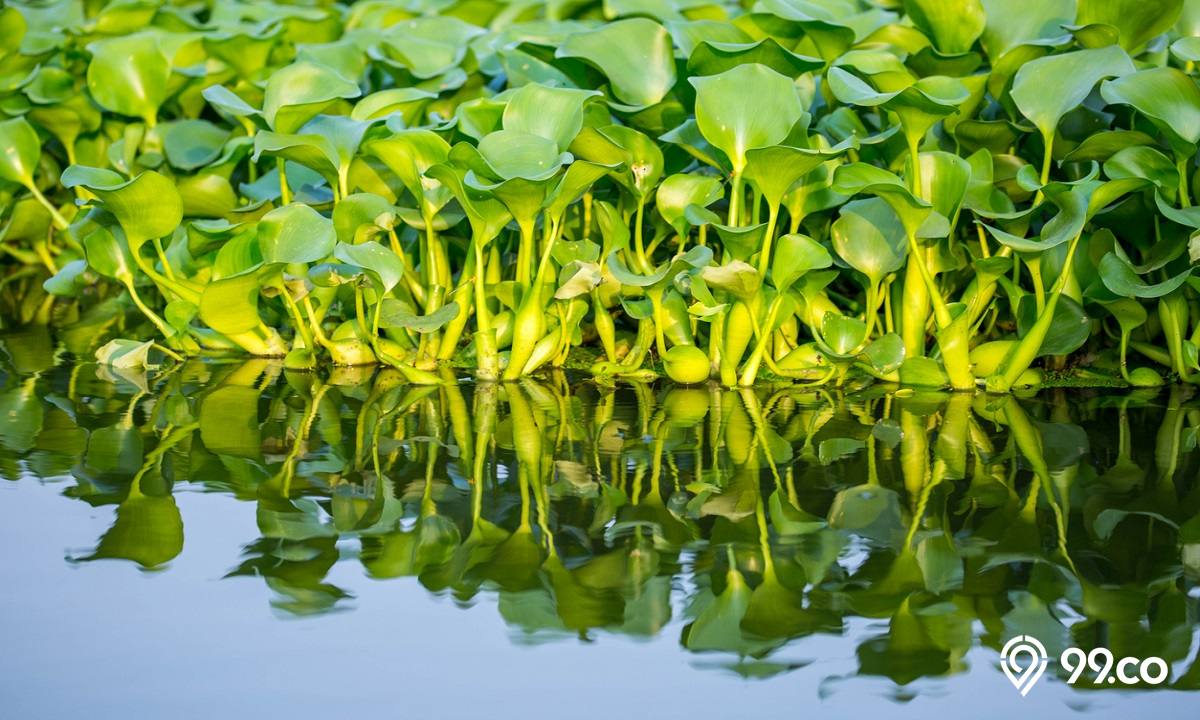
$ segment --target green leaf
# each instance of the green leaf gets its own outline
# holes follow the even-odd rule
[[[1162,67],[1143,70],[1104,82],[1101,87],[1101,94],[1107,103],[1131,105],[1150,120],[1167,137],[1174,152],[1180,157],[1189,157],[1196,153],[1196,145],[1200,140],[1200,90],[1193,79],[1175,68]]]
[[[384,197],[371,193],[355,193],[345,197],[335,205],[332,214],[332,223],[337,240],[352,244],[371,239],[385,230],[390,224],[395,222],[397,208]]]
[[[695,246],[684,253],[678,254],[670,261],[659,266],[649,275],[640,275],[629,270],[620,259],[618,250],[612,250],[606,262],[610,272],[620,283],[636,287],[652,287],[672,282],[678,273],[706,267],[712,259],[712,250],[705,246]]]
[[[504,204],[484,192],[465,184],[466,169],[440,163],[430,168],[426,173],[429,177],[442,183],[456,198],[466,214],[472,229],[473,238],[482,244],[490,242],[501,232],[512,216]]]
[[[431,102],[437,98],[437,94],[416,88],[406,87],[402,88],[391,88],[373,93],[364,97],[357,102],[351,112],[351,116],[354,120],[365,121],[385,118],[396,115],[402,118],[404,125],[409,127],[421,124],[425,110]]]
[[[665,163],[662,151],[654,141],[645,134],[633,129],[616,125],[609,125],[595,131],[613,146],[622,168],[611,173],[615,180],[639,200],[647,199],[661,179]],[[585,131],[588,135],[592,131]]]
[[[29,187],[33,186],[35,173],[41,154],[41,142],[32,126],[22,116],[0,122],[0,174],[0,178]]]
[[[1103,284],[1110,290],[1121,297],[1160,298],[1173,292],[1182,286],[1193,273],[1193,268],[1189,267],[1176,275],[1156,284],[1146,284],[1127,260],[1110,251],[1101,260],[1099,270]]]
[[[600,96],[599,92],[569,88],[553,88],[534,83],[529,83],[512,92],[504,111],[502,121],[504,130],[536,136],[551,141],[558,152],[565,152],[583,126],[585,104],[591,98]],[[513,135],[504,137],[518,137]]]
[[[904,359],[899,370],[901,384],[905,386],[939,388],[949,385],[950,381],[946,371],[937,361],[927,357],[909,357]]]
[[[935,48],[941,53],[949,55],[961,54],[970,50],[975,41],[983,33],[987,20],[983,4],[978,0],[904,0],[904,10],[915,26],[932,40]]]
[[[817,339],[819,344],[832,355],[836,358],[843,359],[855,356],[866,340],[867,326],[862,320],[832,312],[827,312],[822,319],[821,330],[821,337]]]
[[[432,213],[442,208],[450,199],[450,191],[440,183],[430,183],[426,176],[427,171],[432,167],[447,160],[451,147],[442,137],[431,131],[418,129],[396,131],[385,137],[368,141],[364,146],[365,152],[378,158],[394,173],[398,176],[410,194],[422,203],[422,211]]]
[[[1055,305],[1051,326],[1038,352],[1038,357],[1056,355],[1067,355],[1082,347],[1090,335],[1090,319],[1079,303],[1069,296],[1063,294]],[[1022,338],[1032,329],[1038,318],[1035,298],[1029,294],[1021,299],[1017,313],[1018,333]]]
[[[832,225],[831,232],[832,244],[838,255],[852,267],[865,275],[874,286],[880,284],[887,275],[899,271],[903,266],[908,250],[904,229],[894,211],[881,199],[873,198],[849,202],[842,207],[839,217]]]
[[[560,58],[578,58],[597,68],[608,78],[614,98],[632,109],[641,109],[661,102],[675,84],[675,59],[670,36],[661,25],[645,18],[633,18],[607,23],[594,30],[570,34],[554,53]]]
[[[435,78],[458,66],[464,59],[471,39],[484,33],[484,29],[456,17],[431,15],[403,20],[389,26],[384,35],[384,58],[392,60],[419,79]]]
[[[808,271],[831,267],[833,263],[832,257],[824,247],[808,236],[796,233],[790,233],[778,238],[771,270],[772,282],[778,291],[783,292],[793,286]]]
[[[298,62],[279,69],[272,73],[264,91],[262,114],[269,127],[277,133],[290,134],[297,132],[302,126],[337,100],[358,97],[360,93],[358,86],[328,67],[308,62]]]
[[[876,195],[890,206],[900,220],[906,232],[917,237],[941,237],[949,233],[949,225],[947,219],[939,213],[935,212],[929,203],[912,195],[902,180],[893,173],[861,162],[839,166],[835,172],[833,187],[835,191],[848,195],[863,193]]]
[[[1147,311],[1138,301],[1128,297],[1123,297],[1103,305],[1116,318],[1123,332],[1130,332],[1146,323],[1148,319]]]
[[[102,276],[117,279],[123,282],[132,281],[132,274],[130,269],[133,262],[124,243],[119,242],[108,229],[100,227],[90,233],[83,240],[88,266]]]
[[[1121,46],[1129,51],[1137,50],[1155,37],[1170,29],[1180,14],[1185,0],[1078,0],[1078,13],[1075,22],[1080,25],[1101,24],[1111,26],[1118,31]]]
[[[205,120],[189,119],[162,125],[163,147],[168,161],[173,167],[185,170],[193,170],[207,165],[219,158],[231,133]]]
[[[822,59],[801,55],[786,48],[774,38],[767,37],[754,42],[723,42],[715,40],[704,40],[698,44],[688,57],[688,70],[695,75],[704,76],[718,74],[743,64],[760,64],[788,77],[796,77],[808,72],[822,68],[825,64]]]
[[[249,272],[213,281],[206,285],[200,299],[198,315],[207,326],[220,333],[227,335],[238,335],[251,332],[259,328],[262,322],[258,313],[257,302],[259,294],[259,281],[255,273]]]
[[[313,263],[324,259],[333,251],[336,239],[333,223],[307,205],[294,203],[270,211],[261,218],[257,227],[257,238],[264,264]]]
[[[85,288],[89,285],[85,274],[88,268],[87,260],[74,260],[65,264],[52,276],[43,283],[43,287],[48,293],[62,297],[75,297]]]
[[[856,138],[852,137],[847,141],[827,150],[798,148],[781,145],[751,150],[746,153],[748,163],[745,173],[746,178],[761,192],[769,206],[778,207],[787,193],[806,176],[830,160],[840,156],[849,150],[857,148]]]
[[[380,311],[380,326],[387,328],[403,328],[412,330],[419,333],[429,333],[440,329],[456,318],[460,311],[460,307],[457,303],[452,301],[442,306],[435,311],[425,315],[416,315],[411,306],[394,298],[384,298]]]
[[[602,276],[600,266],[593,262],[575,260],[563,266],[559,276],[559,286],[554,295],[555,299],[564,300],[584,295],[600,284]]]
[[[899,334],[893,333],[888,333],[873,341],[862,351],[861,358],[871,366],[878,373],[890,373],[899,369],[904,362],[906,353],[903,340]]]
[[[671,175],[663,179],[658,185],[655,196],[655,206],[658,212],[676,231],[681,237],[687,235],[688,223],[685,216],[686,209],[692,205],[706,207],[723,198],[723,187],[720,179],[710,176],[689,173]]]
[[[384,294],[388,293],[399,283],[403,276],[403,264],[399,257],[375,240],[353,245],[338,242],[333,253],[334,257],[342,262],[362,268],[368,272]]]
[[[802,107],[794,85],[790,79],[763,65],[746,63],[714,76],[689,78],[696,91],[696,120],[702,136],[731,160],[735,173],[741,173],[746,167],[748,150],[780,144],[801,117]]]
[[[1097,83],[1106,78],[1125,75],[1135,71],[1127,53],[1117,46],[1109,47],[1082,50],[1035,59],[1022,65],[1015,75],[1010,95],[1020,110],[1047,138],[1052,137],[1061,118],[1068,112],[1081,104]]]
[[[1178,195],[1179,172],[1175,164],[1165,155],[1157,149],[1147,146],[1134,146],[1123,149],[1113,155],[1103,163],[1104,174],[1113,180],[1131,178],[1148,180],[1164,195],[1174,198]]]
[[[1024,43],[1044,44],[1052,38],[1064,38],[1066,33],[1062,26],[1071,23],[1075,16],[1075,0],[981,0],[986,12],[986,26],[980,41],[995,65],[1006,52]]]
[[[966,195],[971,177],[971,167],[966,160],[953,153],[939,152],[924,152],[919,154],[921,186],[917,189],[920,197],[931,203],[935,211],[952,222],[956,219]]]
[[[218,85],[212,85],[202,90],[202,96],[217,109],[235,117],[247,117],[260,114],[258,110],[253,107],[240,97],[224,86]]]
[[[554,140],[539,135],[511,130],[501,130],[490,134],[481,140],[478,146],[479,154],[498,177],[504,180],[519,179],[534,181],[544,181],[556,174],[562,165],[570,161],[571,156],[560,151]]]
[[[762,278],[754,267],[740,260],[734,260],[723,265],[709,266],[701,269],[699,276],[708,286],[724,290],[745,302],[750,302],[759,292],[762,282]]]
[[[147,240],[171,235],[182,222],[183,214],[182,200],[174,182],[157,172],[147,171],[128,181],[109,171],[74,164],[62,173],[61,182],[67,188],[80,186],[88,189],[98,197],[105,208],[116,217],[126,235],[131,251],[135,252]]]
[[[159,108],[168,96],[168,83],[171,73],[170,62],[160,47],[157,36],[146,33],[102,40],[87,45],[92,57],[87,69],[87,84],[89,92],[99,105],[113,112],[142,119],[149,125],[155,124]]]
[[[877,90],[868,83],[840,67],[829,68],[828,77],[831,90],[840,101],[853,105],[868,107],[881,106],[896,113],[904,133],[919,140],[941,118],[956,112],[969,96],[969,90],[957,79],[941,76],[930,76],[921,78],[913,82],[907,77],[900,79],[900,89],[885,91]]]
[[[548,194],[545,203],[545,217],[552,219],[563,218],[569,207],[587,193],[598,180],[616,169],[616,166],[604,165],[581,160],[577,160],[569,165],[557,184]]]

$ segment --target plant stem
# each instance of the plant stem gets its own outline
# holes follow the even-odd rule
[[[643,235],[644,213],[645,201],[639,198],[637,204],[634,221],[634,230],[635,252],[641,272],[648,273],[653,269],[645,250]]]
[[[727,220],[728,226],[737,227],[740,225],[740,215],[744,192],[742,170],[735,170],[731,177],[731,192]]]
[[[921,198],[923,185],[922,170],[921,171],[919,145],[922,137],[915,134],[906,134],[911,167],[912,173],[910,190],[915,197]]]
[[[1044,150],[1044,154],[1042,167],[1040,177],[1040,184],[1044,186],[1048,184],[1053,157],[1052,157],[1054,137],[1053,130],[1048,136],[1043,132]],[[1032,203],[1036,206],[1041,204],[1044,196],[1043,190],[1039,188]]]
[[[1010,350],[993,376],[987,379],[987,389],[991,392],[1007,393],[1016,381],[1031,365],[1036,358],[1053,322],[1053,315],[1059,298],[1063,293],[1069,273],[1063,272],[1057,279],[1047,300],[1045,307],[1039,314],[1037,321],[1021,341]],[[1077,234],[1071,241],[1066,256],[1065,267],[1070,267],[1080,239],[1081,234]]]
[[[765,278],[770,266],[770,261],[775,230],[777,224],[779,211],[778,205],[773,204],[768,207],[768,217],[766,230],[762,248],[759,255],[758,269],[761,276]]]
[[[1045,293],[1044,284],[1041,271],[1041,255],[1026,259],[1025,262],[1033,282],[1037,312],[1040,314],[1045,309]]]
[[[285,306],[292,318],[295,325],[295,330],[300,336],[306,347],[311,350],[315,349],[313,338],[300,312],[298,307],[288,291],[285,284],[282,290],[281,295],[283,298]]]
[[[1190,195],[1188,169],[1189,159],[1185,158],[1177,161],[1177,171],[1179,176],[1178,187],[1179,200],[1182,208],[1187,208],[1191,207],[1192,203]]]
[[[55,226],[60,230],[64,230],[69,227],[69,223],[61,214],[58,210],[40,191],[31,181],[27,187],[35,199],[44,206],[50,215]]]
[[[285,166],[285,160],[279,156],[277,159],[277,166],[279,178],[281,204],[286,205],[291,203],[292,199],[290,188],[288,184]]]

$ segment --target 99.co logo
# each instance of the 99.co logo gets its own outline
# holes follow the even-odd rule
[[[1069,647],[1059,656],[1059,664],[1070,675],[1066,683],[1073,686],[1089,669],[1092,673],[1091,681],[1095,686],[1116,685],[1130,686],[1142,684],[1155,685],[1163,683],[1169,675],[1168,665],[1162,658],[1151,656],[1144,659],[1125,657],[1118,660],[1108,648],[1099,647],[1088,652],[1076,647]],[[1043,675],[1049,662],[1045,648],[1036,638],[1026,635],[1018,635],[1009,640],[1001,650],[1001,668],[1010,681],[1022,696],[1026,696]]]

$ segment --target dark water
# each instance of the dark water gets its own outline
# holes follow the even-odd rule
[[[571,375],[505,385],[405,386],[390,372],[341,371],[325,377],[286,373],[270,362],[196,362],[157,370],[119,372],[57,356],[37,334],[4,338],[0,403],[0,716],[7,717],[410,717],[731,717],[771,712],[828,717],[964,715],[1194,717],[1200,696],[1200,452],[1200,396],[1184,387],[1144,395],[1107,391],[1050,392],[1033,399],[900,392],[879,385],[839,394],[784,387],[736,391],[597,384]],[[1158,686],[1095,683],[1089,670],[1071,687],[1057,657],[1068,646],[1109,649],[1116,658],[1159,656],[1170,672]],[[1010,637],[1034,635],[1051,656],[1045,677],[1023,698],[1000,670],[1000,649]]]

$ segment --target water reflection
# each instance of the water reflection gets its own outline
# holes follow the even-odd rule
[[[645,638],[682,624],[681,644],[710,664],[761,677],[796,667],[780,650],[814,634],[844,635],[858,618],[878,629],[857,641],[858,675],[886,677],[898,684],[966,671],[965,653],[977,643],[998,649],[1013,634],[1035,634],[1054,656],[1068,645],[1109,647],[1118,657],[1160,655],[1172,665],[1171,686],[1200,688],[1195,649],[1200,564],[1199,399],[1183,387],[1157,394],[1057,393],[1035,399],[901,392],[878,386],[848,396],[784,386],[735,391],[599,385],[560,375],[505,385],[408,386],[392,371],[342,370],[329,377],[287,373],[268,361],[191,363],[145,374],[65,363],[37,343],[9,336],[0,401],[0,474],[67,480],[66,497],[115,510],[112,526],[72,563],[114,558],[159,572],[185,549],[185,518],[173,496],[183,485],[255,504],[260,538],[230,552],[230,575],[260,577],[281,614],[314,615],[351,607],[352,592],[328,579],[336,563],[357,563],[377,581],[408,577],[467,606],[481,593],[497,595],[499,612],[521,642],[592,638],[604,632]]]

